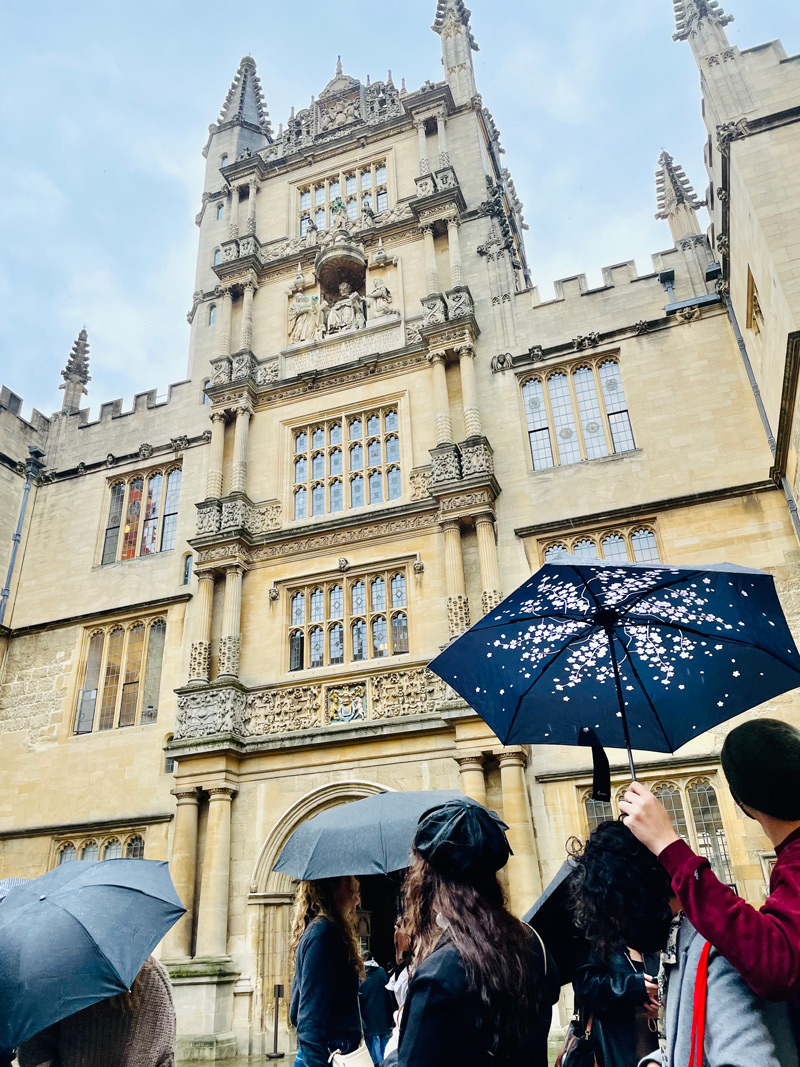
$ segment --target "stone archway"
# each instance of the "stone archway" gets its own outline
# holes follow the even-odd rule
[[[329,784],[310,791],[281,815],[262,845],[251,879],[248,901],[256,913],[249,925],[254,944],[256,967],[254,1018],[262,1031],[271,1031],[274,1011],[274,986],[283,985],[285,997],[280,1014],[279,1031],[285,1034],[288,1029],[288,1016],[290,981],[288,947],[295,881],[287,875],[272,869],[289,838],[298,826],[320,812],[350,801],[392,790],[386,786],[371,781],[349,780]]]

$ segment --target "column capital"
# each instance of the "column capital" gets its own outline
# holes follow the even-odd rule
[[[242,561],[237,560],[223,564],[220,568],[221,572],[226,576],[233,574],[238,574],[243,576],[247,571],[247,567]]]
[[[219,298],[233,300],[233,284],[228,284],[226,285],[217,285],[215,288],[215,295]]]
[[[233,409],[236,415],[237,419],[241,416],[245,416],[249,419],[254,413],[254,411],[252,403],[248,396],[242,396],[237,401]]]
[[[225,413],[220,410],[216,410],[211,413],[209,417],[212,424],[216,422],[220,422],[224,425],[226,421]]]
[[[470,770],[483,771],[485,767],[485,758],[481,752],[467,754],[458,754],[453,757],[455,761],[461,770]]]
[[[460,534],[461,528],[461,521],[457,518],[450,518],[452,519],[447,519],[439,523],[441,529],[445,532],[454,531]]]
[[[501,767],[506,766],[518,766],[522,768],[527,767],[528,759],[526,752],[521,748],[508,748],[495,752],[496,756]]]
[[[472,358],[475,354],[475,349],[474,344],[470,341],[465,341],[454,346],[454,350],[459,358],[466,357]]]
[[[413,122],[414,128],[418,131],[421,129],[425,130],[426,117],[414,117]]]
[[[461,222],[459,218],[455,216],[449,216],[442,220],[447,224],[448,230],[452,228],[457,230],[460,226]]]
[[[486,510],[478,513],[473,516],[476,526],[481,525],[489,525],[493,527],[495,519],[494,513],[490,510]]]
[[[243,285],[243,289],[244,293],[252,292],[254,295],[258,288],[258,284],[256,280],[250,277]]]
[[[178,786],[170,791],[173,796],[175,796],[178,804],[199,804],[200,796],[200,791],[198,786]]]
[[[419,226],[420,232],[424,235],[431,234],[432,237],[435,233],[435,227],[433,223],[420,223]]]
[[[235,786],[227,785],[215,785],[211,786],[206,786],[205,789],[209,796],[209,800],[218,801],[232,801],[233,797],[237,794],[238,790]]]
[[[436,349],[427,353],[426,357],[429,363],[432,365],[440,363],[445,363],[446,359],[446,352],[442,350],[436,350]]]

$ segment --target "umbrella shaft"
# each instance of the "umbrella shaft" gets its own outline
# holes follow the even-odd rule
[[[636,782],[636,773],[632,753],[632,748],[622,690],[621,681],[614,643],[613,629],[609,625],[605,630],[608,641],[613,670],[618,701],[632,780]]]

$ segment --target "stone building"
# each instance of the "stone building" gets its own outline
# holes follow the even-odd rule
[[[90,378],[89,338],[82,330],[65,367],[61,411],[21,419],[21,399],[4,386],[0,398],[0,542],[2,674],[0,688],[0,875],[35,875],[69,859],[125,855],[167,858],[188,912],[161,947],[175,981],[182,1052],[206,1060],[261,1049],[271,1040],[275,985],[288,986],[287,933],[292,884],[271,867],[295,826],[326,807],[381,790],[459,787],[504,815],[514,848],[506,883],[513,909],[524,910],[562,862],[565,840],[615,813],[626,765],[616,759],[613,804],[594,803],[585,749],[505,747],[425,667],[438,651],[538,568],[555,546],[616,560],[743,564],[773,572],[792,625],[799,625],[796,398],[800,355],[800,61],[774,42],[742,52],[727,41],[727,16],[714,0],[675,0],[678,40],[689,42],[700,71],[708,187],[703,203],[667,152],[658,159],[657,204],[673,240],[643,277],[629,261],[607,267],[597,289],[581,275],[556,281],[556,299],[541,301],[525,257],[522,209],[500,157],[499,133],[474,81],[469,13],[461,0],[439,0],[433,28],[441,38],[444,79],[410,90],[391,80],[363,84],[338,68],[322,91],[275,133],[252,58],[244,57],[208,137],[187,378],[161,399],[152,391],[102,405],[94,423],[80,406]],[[670,758],[640,753],[641,772],[671,807],[680,830],[744,896],[761,901],[772,856],[722,788],[717,756],[726,727],[708,733]],[[394,901],[385,883],[366,879],[362,935],[379,954],[387,950]],[[799,718],[791,694],[770,704],[770,713]],[[707,234],[697,219],[704,205],[711,216]]]

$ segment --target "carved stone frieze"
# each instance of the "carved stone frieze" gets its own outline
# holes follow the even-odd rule
[[[237,635],[229,635],[220,637],[218,660],[218,675],[238,677],[241,643],[241,638]]]
[[[447,605],[448,622],[450,637],[455,637],[465,632],[470,626],[470,619],[469,602],[467,597],[463,595],[448,596]]]
[[[426,173],[415,178],[416,189],[418,197],[424,197],[433,195],[437,191],[435,177],[430,173]]]
[[[247,698],[247,736],[256,736],[315,728],[321,726],[321,707],[322,687],[318,685],[306,685],[280,689],[268,690],[250,694]]]
[[[284,357],[284,374],[288,377],[314,370],[320,370],[344,364],[402,347],[403,343],[401,327],[399,323],[388,327],[376,325],[374,329],[368,328],[344,335],[342,340],[320,344],[310,344],[296,351],[289,350]],[[390,317],[388,322],[396,321],[396,317]]]
[[[230,357],[224,356],[210,361],[212,369],[212,376],[209,384],[212,386],[226,385],[230,383],[232,370]]]
[[[236,734],[245,737],[247,725],[247,716],[245,695],[238,688],[228,687],[181,694],[178,698],[175,739],[196,738],[221,734]]]
[[[415,501],[428,498],[433,484],[433,475],[431,469],[423,469],[425,470],[412,471],[409,477],[411,488],[411,500]]]
[[[407,344],[413,344],[418,343],[423,339],[420,330],[421,322],[406,322],[406,338]]]
[[[216,499],[211,501],[206,501],[196,504],[197,511],[196,532],[199,535],[210,534],[219,532],[221,527],[221,505]]]
[[[444,498],[440,503],[440,513],[444,515],[453,512],[463,511],[471,513],[480,508],[492,508],[494,504],[494,495],[489,489],[480,489],[470,492],[460,493]]]
[[[586,350],[590,348],[597,347],[600,343],[599,333],[592,332],[586,335],[579,335],[573,339],[573,348],[577,351]]]
[[[275,359],[267,360],[257,365],[255,369],[255,381],[258,386],[273,384],[279,380],[279,362],[276,357]]]
[[[474,311],[474,305],[469,290],[465,287],[461,287],[448,291],[446,295],[448,318],[452,320],[471,315]]]
[[[222,562],[222,561],[234,558],[238,560],[248,558],[247,553],[243,551],[242,546],[235,544],[228,544],[203,550],[198,553],[197,562],[198,564]]]
[[[460,480],[462,472],[458,445],[443,445],[429,451],[432,462],[431,467],[432,487],[436,488],[439,484]]]
[[[381,675],[372,678],[370,682],[373,719],[397,718],[402,716],[428,714],[436,711],[438,703],[445,697],[445,683],[425,666]]]
[[[460,444],[462,474],[464,478],[483,475],[490,476],[494,474],[493,450],[486,439]]]
[[[254,365],[255,361],[252,355],[249,351],[236,353],[232,360],[231,371],[231,381],[238,381],[247,380],[253,377]]]
[[[381,537],[411,532],[431,526],[434,520],[429,513],[393,518],[363,526],[335,530],[268,544],[254,548],[249,557],[254,561],[258,561],[292,555],[305,552],[316,552],[339,546],[349,546],[360,541],[366,541]]]
[[[222,504],[221,523],[221,530],[227,530],[241,528],[252,534],[256,534],[275,531],[281,528],[281,503],[263,504],[256,505],[240,499],[226,501]]]
[[[423,327],[441,324],[447,322],[447,306],[444,297],[439,294],[433,294],[421,300],[421,303],[424,309]]]
[[[342,686],[330,687],[326,690],[327,722],[352,722],[367,719],[367,695],[365,683],[356,683]]]
[[[454,189],[458,187],[458,180],[452,166],[445,166],[435,172],[436,184],[440,190]]]

